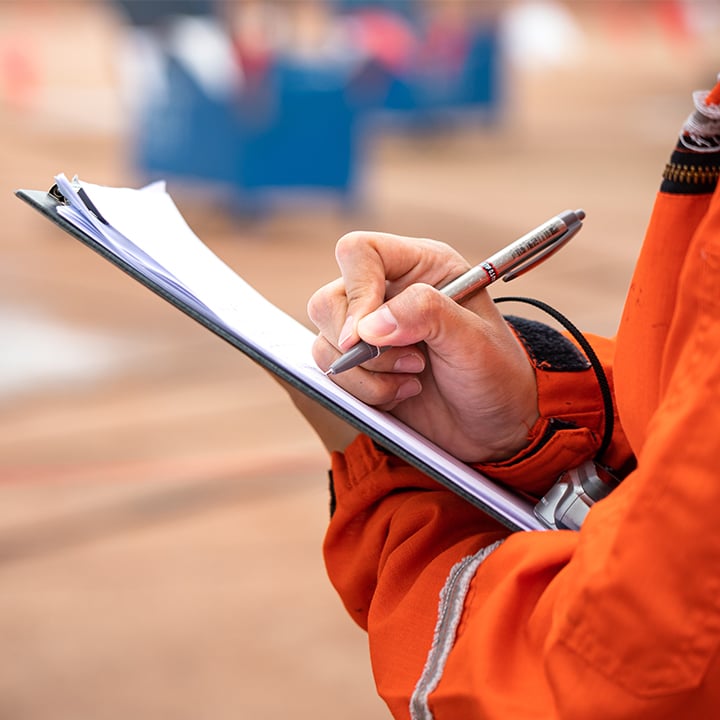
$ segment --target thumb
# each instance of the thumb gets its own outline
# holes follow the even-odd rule
[[[466,349],[466,333],[472,326],[483,322],[474,312],[460,305],[431,286],[423,283],[417,283],[410,286],[359,321],[357,325],[357,331],[362,339],[374,345],[399,347],[424,342],[439,355],[453,355]]]

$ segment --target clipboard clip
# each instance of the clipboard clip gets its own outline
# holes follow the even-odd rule
[[[76,175],[72,182],[73,187],[77,195],[88,211],[90,211],[102,224],[110,225],[102,215],[80,184],[79,180]],[[56,183],[49,189],[48,194],[59,203],[66,205],[70,204],[69,200],[61,192],[57,183]]]
[[[56,182],[48,191],[48,195],[49,195],[55,200],[60,203],[64,204],[68,204],[67,200],[64,196],[60,191]]]

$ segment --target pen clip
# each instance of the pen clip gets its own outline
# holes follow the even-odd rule
[[[508,282],[527,272],[537,265],[543,262],[562,248],[577,234],[582,227],[582,223],[578,223],[569,228],[549,245],[538,252],[526,261],[513,268],[502,277],[504,282]]]

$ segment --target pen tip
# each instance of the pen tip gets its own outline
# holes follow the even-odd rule
[[[576,209],[575,214],[579,220],[583,220],[586,216],[585,210],[581,209]]]
[[[325,377],[326,376],[329,376],[334,374],[334,372],[333,368],[329,368],[328,370],[324,372]]]

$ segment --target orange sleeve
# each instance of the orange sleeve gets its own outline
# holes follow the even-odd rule
[[[527,448],[511,459],[498,463],[480,463],[473,465],[488,477],[539,498],[553,485],[563,471],[573,468],[594,457],[600,448],[605,427],[605,411],[598,378],[586,358],[567,336],[539,323],[519,322],[516,318],[510,318],[511,324],[524,347],[535,370],[540,417],[531,431]],[[614,403],[611,404],[614,423],[610,445],[600,461],[620,477],[625,474],[622,470],[632,463],[633,455],[627,441]],[[608,382],[612,395],[614,387],[613,363],[615,340],[587,334],[586,338],[597,356]]]
[[[634,321],[643,326],[643,312],[664,328],[640,354],[632,334],[621,327],[617,349],[616,390],[635,383],[640,406],[619,402],[622,425],[636,428],[638,466],[610,496],[594,506],[580,531],[508,532],[488,517],[399,460],[379,451],[362,436],[342,454],[333,455],[333,477],[337,503],[324,547],[328,572],[351,615],[368,631],[372,664],[378,689],[395,718],[478,719],[598,717],[668,720],[680,717],[713,718],[720,706],[720,545],[716,516],[720,501],[717,465],[720,407],[720,194],[666,191],[658,197],[629,301]],[[674,301],[661,314],[652,299],[665,280]],[[656,375],[646,373],[647,352],[658,352]]]
[[[370,439],[361,435],[342,453],[333,454],[332,473],[335,508],[325,540],[324,553],[329,576],[350,615],[368,632],[371,660],[378,689],[396,718],[407,717],[408,700],[421,673],[432,638],[439,596],[451,569],[458,560],[506,537],[510,532],[476,508],[399,459],[376,448]]]

